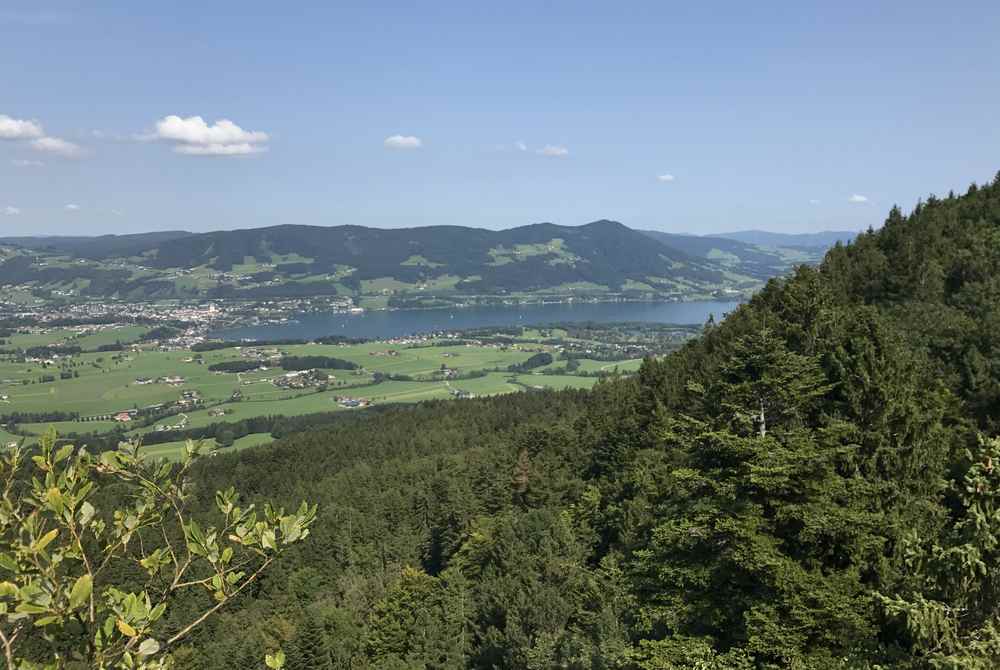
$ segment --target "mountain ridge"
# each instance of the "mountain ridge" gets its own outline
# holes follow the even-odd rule
[[[710,235],[710,237],[729,239],[764,247],[817,248],[828,248],[834,246],[837,242],[844,243],[849,242],[859,235],[861,231],[843,231],[827,230],[809,233],[784,233],[752,229]]]
[[[333,226],[293,224],[200,233],[173,231],[92,237],[0,238],[0,244],[10,245],[12,251],[0,265],[0,285],[18,285],[31,291],[54,290],[67,295],[126,299],[308,297],[320,295],[414,297],[449,295],[504,295],[534,293],[558,293],[566,295],[622,294],[673,299],[719,296],[750,292],[771,277],[787,272],[795,263],[819,261],[817,255],[765,250],[730,240],[700,238],[636,230],[616,221],[603,219],[572,227],[542,221],[499,231],[453,225],[384,229],[349,224]]]

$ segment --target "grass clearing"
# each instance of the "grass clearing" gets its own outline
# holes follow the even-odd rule
[[[566,375],[512,374],[507,367],[520,364],[539,351],[557,352],[553,347],[523,340],[512,344],[457,344],[444,340],[417,344],[387,341],[352,344],[248,345],[198,353],[187,351],[159,351],[148,347],[133,351],[84,353],[54,360],[51,364],[19,361],[12,356],[0,357],[0,416],[62,413],[80,416],[78,420],[24,421],[13,428],[31,442],[51,427],[61,435],[104,435],[125,429],[127,437],[140,438],[156,431],[158,426],[179,426],[190,429],[266,416],[291,416],[348,410],[337,401],[342,397],[362,399],[374,404],[408,403],[462,396],[485,396],[522,391],[526,388],[590,388],[597,378]],[[357,370],[330,369],[326,387],[290,388],[279,362],[283,356],[320,356],[347,360],[359,366]],[[81,334],[70,328],[15,336],[19,347],[65,342],[85,342],[87,348],[140,338],[146,327],[125,327]],[[637,360],[608,363],[582,359],[579,372],[635,371],[642,362]],[[212,372],[212,364],[248,360],[261,366],[246,373]],[[179,442],[147,447],[152,455],[176,458],[184,444]],[[239,439],[233,448],[245,448],[271,440],[270,435],[257,435]],[[526,339],[566,335],[563,331],[533,330],[524,334]],[[131,410],[136,412],[133,421],[122,423],[111,420],[117,413]],[[22,439],[14,433],[0,431],[0,443]],[[483,376],[454,379],[444,378],[445,369],[459,376],[478,373]],[[372,383],[378,374],[399,378]],[[198,401],[182,407],[185,395]],[[565,366],[565,361],[557,360],[551,367]]]

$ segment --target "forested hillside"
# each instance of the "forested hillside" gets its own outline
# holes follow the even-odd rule
[[[264,652],[282,646],[291,669],[458,668],[670,670],[833,669],[986,669],[1000,666],[1000,468],[997,344],[1000,317],[1000,177],[990,185],[921,204],[908,216],[894,209],[884,229],[832,250],[820,268],[802,268],[787,280],[774,280],[748,304],[674,355],[645,362],[637,377],[599,383],[592,392],[533,393],[461,402],[439,402],[342,417],[260,448],[208,460],[197,472],[194,506],[208,513],[216,502],[211,493],[232,483],[254,499],[275,499],[288,507],[303,499],[320,504],[309,540],[294,546],[265,578],[174,653],[178,668],[216,670],[258,667]],[[168,612],[167,632],[209,600],[177,602]]]
[[[993,668],[1000,662],[1000,582],[996,580],[1000,445],[995,439],[1000,371],[995,353],[1000,325],[1000,179],[960,197],[931,198],[907,216],[893,209],[885,228],[831,251],[820,269],[801,268],[790,280],[774,280],[757,297],[676,355],[646,362],[637,378],[601,383],[592,393],[544,393],[399,409],[367,418],[363,414],[247,452],[213,459],[199,474],[207,492],[232,480],[255,496],[318,501],[321,513],[312,538],[238,606],[176,655],[181,668],[247,668],[267,649],[282,644],[295,668]]]
[[[616,222],[602,220],[579,226],[537,224],[496,231],[458,226],[432,226],[404,229],[380,229],[349,225],[328,227],[295,225],[194,234],[174,232],[90,238],[10,238],[9,259],[0,254],[0,284],[32,289],[71,291],[74,296],[142,299],[189,297],[241,298],[449,293],[475,295],[546,291],[651,294],[666,296],[710,295],[716,291],[759,287],[760,277],[740,274],[738,269],[686,254]]]
[[[739,274],[751,276],[765,281],[771,278],[788,274],[795,266],[803,264],[817,264],[826,252],[835,242],[822,246],[809,247],[779,246],[766,247],[723,237],[686,235],[647,230],[641,232],[651,238],[696,258],[701,258]]]

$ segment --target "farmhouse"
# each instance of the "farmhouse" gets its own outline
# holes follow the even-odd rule
[[[128,412],[120,412],[114,416],[114,420],[118,422],[123,423],[132,421],[132,415]]]
[[[362,398],[340,397],[335,398],[339,405],[345,408],[363,408],[368,406],[372,403],[367,399]]]

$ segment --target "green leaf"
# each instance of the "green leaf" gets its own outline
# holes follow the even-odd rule
[[[273,654],[267,654],[265,657],[265,662],[268,668],[275,670],[279,670],[284,667],[285,661],[285,655],[283,650],[279,650]]]
[[[0,567],[12,572],[18,572],[18,564],[13,558],[6,554],[0,553]]]
[[[166,607],[166,603],[161,603],[154,607],[151,611],[148,618],[150,622],[154,622],[158,620],[162,616],[165,611]]]
[[[80,508],[79,515],[79,520],[82,525],[87,525],[94,516],[96,511],[94,507],[88,502],[83,502]]]
[[[46,496],[47,502],[50,508],[57,513],[61,513],[64,503],[62,492],[58,488],[55,487],[48,489]]]
[[[39,552],[44,550],[58,535],[58,529],[53,529],[34,543],[31,548],[35,551]]]
[[[73,452],[75,448],[74,445],[65,445],[58,451],[54,458],[54,462],[58,463],[70,456]]]
[[[46,616],[38,619],[34,622],[34,626],[39,627],[44,627],[57,622],[61,620],[61,617],[57,616]]]
[[[124,635],[128,637],[134,637],[138,635],[138,632],[131,625],[120,619],[117,619],[117,626],[120,632]]]
[[[263,547],[268,549],[275,550],[277,549],[275,534],[274,530],[270,529],[266,529],[262,534],[261,541]]]
[[[120,465],[120,459],[118,453],[113,451],[106,451],[101,454],[101,464],[107,467],[117,469]]]
[[[20,603],[15,609],[16,612],[27,614],[41,614],[50,611],[46,607],[30,603]]]
[[[154,638],[147,638],[139,645],[138,652],[140,656],[150,656],[157,653],[160,649],[160,644]]]
[[[90,575],[84,575],[77,579],[72,589],[70,596],[70,608],[76,609],[89,600],[92,590],[92,579]]]

